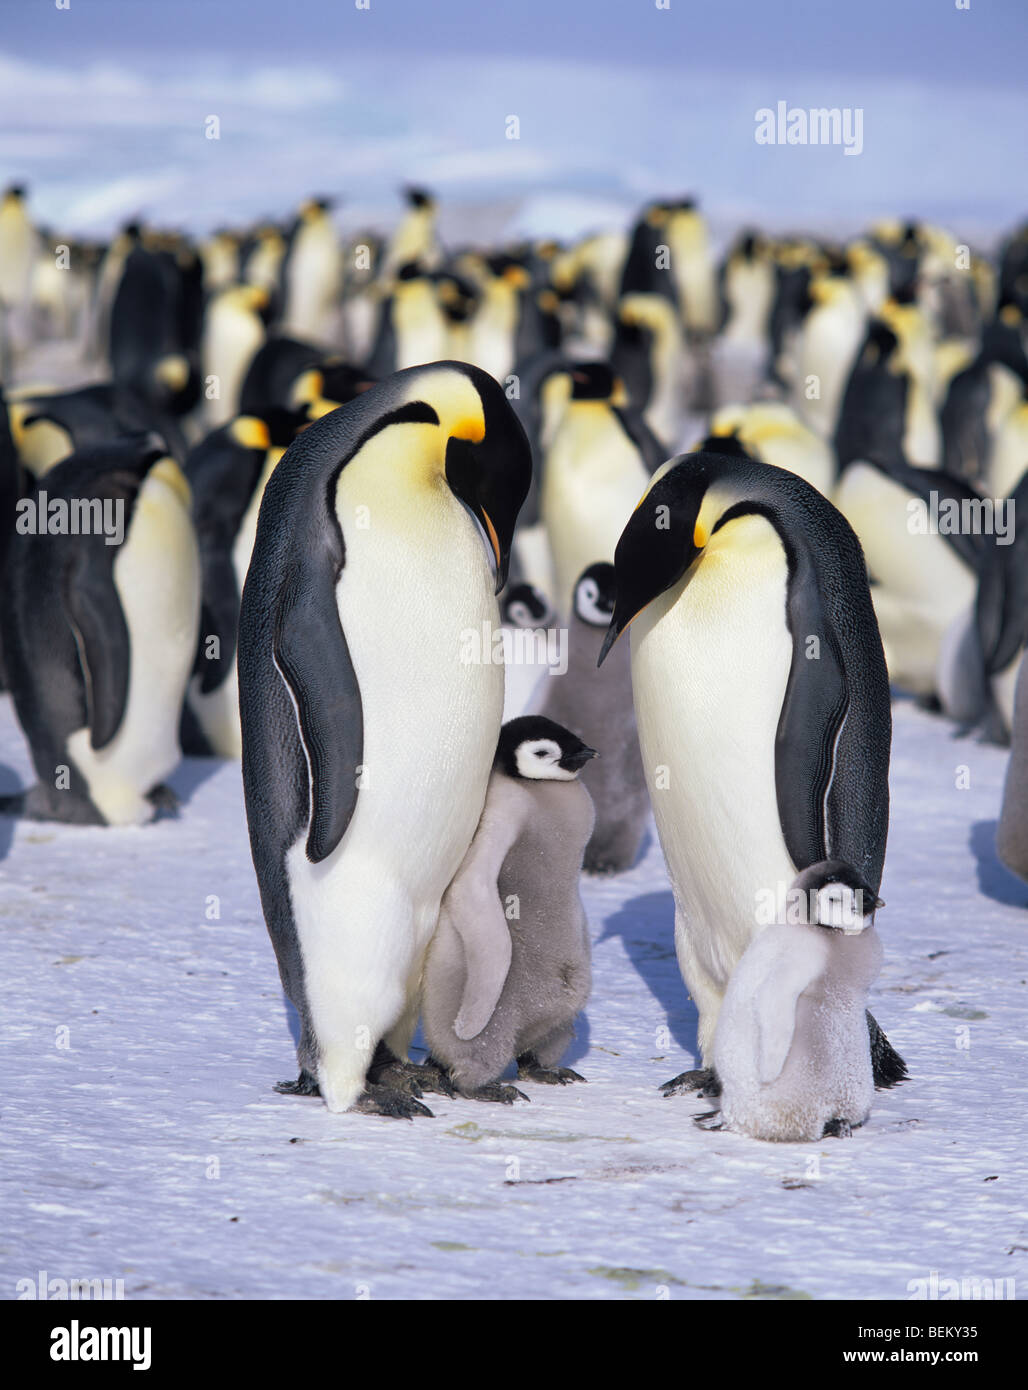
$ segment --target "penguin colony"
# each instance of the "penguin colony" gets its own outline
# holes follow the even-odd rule
[[[0,664],[38,779],[2,804],[4,814],[120,828],[178,813],[166,780],[183,754],[240,759],[253,862],[284,989],[299,1015],[298,1076],[277,1089],[321,1098],[330,1109],[408,1118],[429,1115],[425,1092],[512,1104],[532,1086],[584,1080],[562,1063],[590,989],[590,949],[580,875],[623,873],[639,860],[652,814],[674,893],[677,961],[698,1013],[699,1065],[661,1088],[717,1100],[697,1122],[776,1142],[846,1135],[869,1118],[875,1089],[904,1079],[906,1065],[866,1006],[883,955],[874,922],[886,850],[892,697],[911,697],[980,737],[1012,746],[997,843],[1004,862],[1028,880],[1028,564],[1015,513],[1028,502],[1028,226],[986,258],[925,223],[880,222],[845,244],[744,230],[717,261],[704,216],[692,198],[650,203],[627,233],[495,246],[442,244],[433,195],[412,187],[393,235],[340,238],[329,199],[309,198],[288,223],[219,230],[204,239],[133,222],[105,246],[75,242],[56,272],[53,233],[34,224],[23,187],[0,196],[0,558],[4,571]],[[37,349],[58,343],[75,368],[59,383],[36,376]],[[420,1019],[431,1054],[419,1065],[406,1054]]]

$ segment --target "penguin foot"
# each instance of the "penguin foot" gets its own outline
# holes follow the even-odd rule
[[[301,1070],[299,1077],[294,1081],[285,1081],[277,1083],[273,1089],[278,1093],[287,1095],[320,1096],[320,1090],[316,1078],[306,1070]]]
[[[693,1117],[695,1124],[702,1129],[709,1131],[719,1131],[725,1127],[722,1115],[720,1110],[713,1110]]]
[[[387,1086],[419,1098],[427,1091],[454,1098],[458,1093],[442,1064],[430,1056],[423,1065],[398,1059],[384,1042],[379,1042],[367,1074],[367,1083]]]
[[[631,867],[631,863],[624,864],[615,860],[599,857],[586,856],[583,863],[583,870],[590,875],[601,877],[609,877],[624,871]]]
[[[848,1120],[841,1118],[836,1118],[826,1122],[822,1137],[830,1137],[847,1138],[852,1136],[852,1126]]]
[[[543,1067],[533,1053],[527,1052],[517,1058],[518,1080],[534,1081],[541,1084],[566,1085],[575,1082],[586,1082],[586,1078],[569,1068],[561,1067],[549,1068]]]
[[[167,784],[157,784],[146,793],[146,799],[155,809],[154,820],[178,817],[181,802],[176,794]]]
[[[712,1068],[692,1070],[682,1073],[659,1087],[665,1098],[694,1091],[705,1097],[718,1097],[721,1093],[721,1084]]]
[[[518,1098],[529,1102],[530,1098],[517,1088],[513,1086],[497,1082],[492,1082],[480,1087],[474,1091],[466,1093],[468,1098],[478,1101],[498,1103],[512,1105]]]
[[[384,1117],[411,1120],[417,1116],[434,1117],[432,1111],[407,1092],[388,1085],[369,1083],[364,1091],[350,1107],[351,1112],[384,1116]]]

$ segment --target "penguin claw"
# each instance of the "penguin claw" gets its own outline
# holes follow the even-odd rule
[[[841,1118],[835,1118],[826,1122],[822,1137],[830,1137],[847,1138],[852,1136],[852,1126],[848,1120]]]
[[[371,1082],[350,1108],[351,1112],[378,1115],[385,1117],[410,1120],[416,1117],[434,1117],[432,1111],[408,1093],[391,1086]]]
[[[167,784],[157,784],[146,793],[146,799],[155,809],[154,820],[169,818],[177,818],[180,808],[180,800],[176,793]]]
[[[562,1067],[552,1068],[545,1068],[541,1066],[518,1066],[518,1080],[532,1081],[543,1084],[559,1085],[563,1086],[575,1082],[587,1082],[586,1078],[569,1068]]]
[[[713,1110],[693,1117],[695,1125],[703,1129],[709,1131],[718,1131],[725,1127],[720,1110]]]
[[[694,1092],[707,1097],[718,1097],[721,1093],[721,1087],[713,1068],[704,1068],[683,1072],[660,1086],[661,1093],[666,1097]]]
[[[273,1089],[279,1094],[309,1096],[320,1096],[320,1090],[316,1078],[310,1073],[302,1069],[299,1076],[295,1081],[283,1081],[276,1084]]]
[[[493,1082],[480,1087],[473,1092],[468,1093],[468,1098],[478,1101],[498,1103],[512,1105],[518,1098],[530,1102],[530,1098],[517,1088],[513,1086],[497,1082]]]
[[[419,1098],[426,1092],[437,1093],[451,1098],[456,1096],[457,1092],[444,1069],[431,1061],[421,1064],[396,1060],[368,1075],[375,1084],[385,1085]]]

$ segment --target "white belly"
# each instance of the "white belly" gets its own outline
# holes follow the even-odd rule
[[[584,569],[598,561],[612,562],[618,539],[648,484],[648,475],[632,443],[617,426],[606,407],[593,408],[604,413],[595,422],[587,419],[559,432],[547,458],[540,509],[550,541],[559,609],[570,612],[574,586]]]
[[[128,693],[123,719],[113,740],[98,753],[90,747],[88,729],[77,730],[68,738],[68,752],[88,784],[91,798],[111,825],[142,824],[153,812],[144,795],[174,769],[180,758],[178,731],[182,702],[196,650],[199,619],[201,576],[198,550],[189,511],[179,491],[161,476],[167,464],[156,464],[143,482],[133,512],[127,535],[114,563],[113,576],[129,632],[130,666]]]
[[[371,526],[365,531],[344,524],[346,564],[336,592],[340,616],[361,694],[364,721],[361,783],[353,818],[337,849],[318,866],[305,859],[306,830],[286,856],[292,903],[304,960],[309,1006],[321,1047],[320,1085],[330,1109],[346,1109],[360,1089],[369,1057],[354,1052],[355,1030],[368,1029],[372,1044],[397,1024],[416,996],[421,959],[437,923],[441,897],[456,871],[477,827],[497,741],[503,704],[503,665],[461,662],[461,632],[500,623],[491,577],[475,525],[444,486],[427,501],[419,498],[417,517],[401,518],[395,527],[385,504],[371,503]],[[339,508],[345,519],[362,500],[358,477],[345,478]]]
[[[774,742],[793,652],[785,618],[786,560],[774,531],[761,517],[745,517],[728,525],[733,541],[720,547],[716,535],[689,578],[646,608],[632,624],[632,670],[640,742],[658,830],[678,908],[676,939],[684,975],[701,1009],[701,1032],[709,1038],[713,1022],[703,1017],[705,992],[720,996],[737,961],[760,928],[757,918],[760,891],[790,883],[795,871],[784,842],[776,800]]]

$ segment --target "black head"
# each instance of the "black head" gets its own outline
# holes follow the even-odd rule
[[[409,206],[417,209],[434,207],[434,199],[428,191],[419,187],[409,186],[404,189],[404,196]]]
[[[616,572],[613,563],[599,562],[590,566],[582,573],[575,586],[573,600],[574,613],[582,622],[595,627],[608,627],[614,614],[616,599]]]
[[[544,627],[551,616],[550,608],[543,594],[532,584],[523,582],[512,585],[506,592],[501,603],[501,619],[507,625],[524,629],[536,629]]]
[[[609,400],[614,393],[617,380],[613,369],[609,363],[599,361],[595,362],[576,362],[570,371],[572,400]]]
[[[396,278],[399,281],[409,281],[424,278],[424,272],[418,261],[412,261],[404,263],[397,271]]]
[[[576,778],[580,770],[597,753],[571,731],[544,716],[528,715],[509,721],[501,729],[494,766],[514,779],[570,781]]]
[[[873,925],[874,912],[885,904],[850,863],[839,860],[824,860],[809,866],[799,873],[790,890],[802,900],[797,904],[802,919],[814,925],[854,934]]]
[[[23,202],[27,195],[27,191],[25,185],[15,184],[10,184],[4,191],[4,197],[14,199]]]
[[[726,456],[732,456],[747,459],[755,459],[733,432],[728,435],[710,435],[699,446],[700,451],[714,453]]]

